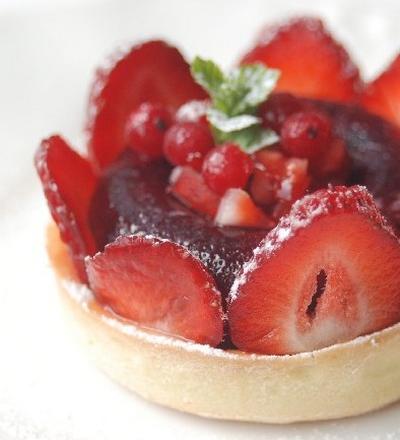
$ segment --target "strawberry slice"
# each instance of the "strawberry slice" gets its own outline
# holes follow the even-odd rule
[[[174,111],[187,101],[207,98],[204,90],[192,80],[188,65],[177,49],[168,45],[162,41],[150,41],[140,45],[134,46],[129,52],[111,64],[111,68],[98,70],[92,89],[89,102],[89,116],[88,129],[90,137],[89,142],[89,151],[92,161],[101,168],[106,166],[115,160],[125,147],[125,124],[130,113],[140,104],[146,101],[164,105]]]
[[[158,330],[164,333],[200,343],[216,346],[221,342],[223,334],[223,324],[220,292],[216,288],[215,281],[199,260],[182,247],[172,242],[151,237],[137,236],[120,236],[112,243],[106,246],[105,250],[86,260],[89,283],[98,300],[108,306],[116,313],[145,327]]]
[[[213,218],[216,214],[220,201],[220,197],[208,187],[203,178],[202,175],[189,166],[179,166],[174,168],[170,176],[170,182],[169,191],[186,206],[196,211],[209,216]]]
[[[308,17],[295,19],[280,25],[265,28],[256,46],[242,58],[241,64],[261,62],[267,65],[281,70],[281,76],[276,90],[290,92],[300,96],[344,102],[354,100],[361,87],[361,82],[358,68],[354,65],[345,49],[336,41],[332,37],[325,28],[321,20]]]
[[[66,142],[59,136],[52,136],[42,142],[35,156],[35,165],[43,186],[44,192],[53,218],[59,229],[62,240],[67,244],[72,255],[78,274],[82,281],[86,281],[86,273],[83,260],[86,255],[90,255],[96,252],[96,245],[89,226],[88,217],[89,205],[97,184],[97,179],[88,161],[72,150]]]
[[[361,97],[361,104],[370,111],[400,126],[400,55],[398,55],[387,69],[373,81],[367,85]]]
[[[238,188],[231,188],[226,191],[220,202],[217,213],[215,217],[215,222],[221,226],[229,226],[246,227],[271,229],[276,223],[264,213],[261,209],[256,206],[247,192]]]
[[[282,218],[277,227],[270,232],[254,252],[251,260],[245,264],[242,274],[236,279],[231,291],[228,315],[232,340],[240,350],[271,354],[290,354],[317,349],[379,330],[398,322],[400,318],[400,289],[398,281],[400,270],[400,245],[386,221],[379,213],[372,197],[364,187],[355,186],[321,190],[295,203],[289,216]]]

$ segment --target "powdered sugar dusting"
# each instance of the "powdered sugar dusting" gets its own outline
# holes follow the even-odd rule
[[[97,314],[103,323],[127,335],[155,345],[174,347],[178,349],[194,352],[207,356],[229,359],[270,360],[272,361],[284,358],[313,358],[318,353],[329,351],[339,346],[344,346],[348,345],[353,346],[367,342],[373,347],[377,348],[379,344],[376,333],[369,335],[357,337],[354,340],[334,345],[311,352],[306,352],[293,355],[263,355],[252,353],[245,353],[238,350],[225,350],[172,337],[157,333],[147,329],[141,328],[133,323],[129,322],[112,315],[93,310],[91,306],[95,300],[93,294],[88,287],[79,283],[71,281],[63,280],[62,286],[74,301],[78,303],[86,313],[90,313]],[[400,323],[379,332],[381,335],[392,330],[400,327]]]
[[[201,117],[206,116],[208,108],[210,107],[210,102],[207,100],[193,100],[184,104],[178,109],[175,118],[180,122],[197,122]]]
[[[297,233],[300,229],[304,229],[316,219],[329,213],[354,212],[358,212],[367,216],[370,220],[375,222],[392,235],[396,236],[387,222],[379,212],[372,196],[365,187],[359,186],[330,188],[318,191],[310,195],[306,196],[294,203],[288,216],[283,217],[275,228],[269,232],[267,236],[253,252],[253,256],[243,267],[242,271],[233,283],[229,296],[231,302],[237,299],[240,287],[246,283],[249,274],[259,266],[259,261],[261,256],[268,257],[277,251],[283,244]]]
[[[92,291],[86,285],[74,282],[74,281],[63,279],[62,284],[63,288],[67,291],[74,300],[79,303],[85,308],[90,302],[94,300],[94,297]]]

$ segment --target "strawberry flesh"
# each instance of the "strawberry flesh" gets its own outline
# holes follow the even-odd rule
[[[197,214],[185,206],[170,194],[166,194],[171,167],[165,160],[144,165],[132,154],[127,152],[124,157],[103,175],[91,205],[90,214],[90,222],[99,250],[122,233],[126,234],[138,232],[160,236],[183,245],[200,258],[216,278],[220,291],[225,295],[229,289],[238,270],[252,256],[252,251],[264,237],[267,230],[261,231],[242,228],[217,227],[212,220]],[[346,184],[360,183],[366,186],[380,202],[384,213],[394,223],[400,225],[399,217],[400,157],[400,135],[393,125],[376,116],[371,115],[359,108],[317,101],[306,101],[311,105],[328,113],[332,118],[334,135],[343,139],[352,162],[351,174]],[[257,153],[257,160],[272,172],[279,174],[285,167],[285,158],[276,151],[273,156],[265,151]]]
[[[388,224],[378,211],[372,197],[364,187],[355,186],[321,190],[297,202],[293,207],[289,216],[282,218],[277,227],[270,232],[257,249],[232,287],[229,309],[229,323],[232,340],[238,348],[247,351],[270,354],[290,354],[317,349],[377,331],[400,321],[400,289],[398,285],[398,276],[400,272],[400,244]]]
[[[104,251],[86,260],[89,283],[97,299],[122,317],[134,321],[142,326],[173,336],[213,346],[217,346],[221,342],[223,334],[223,326],[221,302],[221,296],[212,277],[205,269],[201,262],[179,245],[152,237],[132,236],[125,236],[106,246]]]
[[[257,207],[248,193],[242,189],[236,188],[231,188],[226,191],[220,202],[215,218],[216,224],[222,226],[233,226],[246,228],[247,227],[253,228],[270,229],[275,225],[275,222],[264,213],[263,210]]]
[[[98,70],[90,96],[88,130],[90,136],[89,143],[89,151],[91,159],[98,167],[103,168],[113,162],[126,147],[125,132],[125,127],[129,114],[144,101],[163,105],[174,112],[187,101],[206,98],[206,94],[202,88],[195,83],[191,76],[189,67],[178,50],[162,41],[150,41],[140,45],[134,46],[130,51],[113,63],[111,68]]]
[[[327,32],[321,20],[307,17],[295,19],[277,26],[267,27],[260,36],[256,46],[243,57],[241,63],[246,64],[261,62],[271,67],[281,69],[281,75],[276,90],[290,92],[300,96],[344,102],[354,100],[361,88],[361,82],[358,68],[354,65],[345,49]]]
[[[400,55],[398,55],[389,67],[373,81],[367,85],[361,96],[360,100],[362,105],[371,112],[381,116],[399,126],[400,126]]]
[[[207,215],[212,218],[216,215],[220,201],[220,196],[214,192],[208,187],[203,178],[202,175],[189,166],[180,166],[173,169],[170,178],[170,182],[169,191],[179,200],[185,205],[197,212]]]
[[[96,252],[97,247],[88,222],[88,213],[90,204],[97,185],[97,179],[88,161],[72,150],[66,142],[59,136],[52,136],[42,142],[35,156],[35,165],[43,186],[51,214],[59,229],[62,240],[67,244],[72,255],[78,273],[82,281],[86,281],[86,274],[83,260],[86,255],[90,255]]]

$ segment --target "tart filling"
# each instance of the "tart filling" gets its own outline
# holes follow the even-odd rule
[[[177,50],[160,41],[151,41],[132,48],[109,68],[98,73],[90,99],[88,159],[81,157],[58,135],[43,141],[34,160],[54,219],[68,247],[81,282],[89,286],[99,304],[128,321],[175,337],[215,347],[235,348],[252,353],[286,355],[312,351],[384,329],[400,322],[400,292],[397,279],[400,272],[400,247],[397,233],[400,227],[400,132],[383,108],[393,106],[392,97],[386,102],[381,91],[387,77],[393,85],[396,62],[376,81],[364,87],[358,71],[343,48],[327,33],[319,19],[298,19],[269,30],[235,68],[226,74],[214,62],[197,57],[189,66]]]

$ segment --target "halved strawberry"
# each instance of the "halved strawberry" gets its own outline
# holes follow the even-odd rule
[[[379,213],[372,197],[364,187],[355,186],[321,190],[298,201],[293,207],[289,216],[282,218],[277,227],[270,232],[254,252],[253,257],[244,267],[242,274],[236,279],[231,291],[228,315],[232,340],[240,350],[271,354],[289,354],[313,350],[385,328],[400,320],[400,289],[398,281],[400,270],[400,245],[386,221]]]
[[[96,245],[88,223],[88,215],[89,205],[97,184],[97,179],[88,161],[72,150],[66,142],[59,136],[52,136],[42,142],[35,156],[35,165],[43,186],[44,192],[53,218],[59,229],[62,240],[68,245],[81,280],[86,281],[86,273],[83,260],[86,255],[90,255],[96,252]]]
[[[95,164],[102,168],[111,163],[122,151],[125,147],[125,125],[130,112],[145,101],[162,104],[174,111],[187,101],[207,98],[204,90],[194,82],[190,73],[189,67],[178,50],[162,41],[150,41],[140,45],[134,46],[130,51],[112,63],[111,68],[98,70],[92,89],[89,102],[89,116],[88,129],[90,137],[89,142],[89,151],[91,158]]]
[[[215,218],[216,223],[221,226],[228,226],[247,227],[271,229],[276,223],[259,208],[254,203],[249,194],[244,190],[237,188],[231,188],[226,191],[220,202]]]
[[[205,182],[202,175],[189,166],[178,166],[173,169],[170,178],[170,182],[169,191],[184,204],[195,211],[205,214],[211,217],[215,217],[220,201],[219,195],[212,191]]]
[[[281,70],[281,76],[276,90],[290,92],[301,96],[345,102],[353,100],[362,87],[358,68],[354,65],[345,49],[336,41],[332,37],[325,28],[321,20],[308,17],[294,19],[283,24],[265,28],[256,46],[242,58],[241,64],[261,62],[267,65]]]
[[[400,126],[400,55],[398,55],[387,69],[382,73],[373,81],[367,85],[360,99],[362,105],[370,111]]]
[[[221,296],[211,275],[207,272],[202,263],[182,247],[172,242],[151,237],[137,236],[120,236],[112,243],[106,246],[105,250],[86,260],[89,283],[97,298],[119,315],[148,328],[155,329],[164,333],[201,343],[216,346],[221,342],[223,334],[223,326],[221,302]]]

